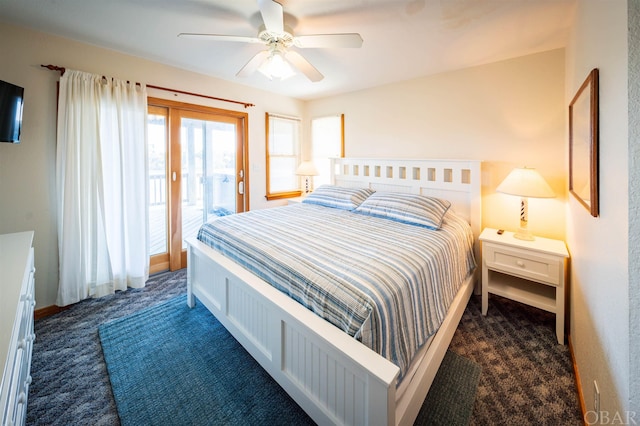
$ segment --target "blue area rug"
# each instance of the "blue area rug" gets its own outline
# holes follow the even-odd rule
[[[192,309],[186,307],[186,296],[180,296],[169,301],[99,326],[99,334],[121,425],[252,425],[261,424],[294,425],[314,424],[313,422],[207,310],[200,302]],[[478,365],[467,359],[448,351],[416,423],[427,424],[467,425],[472,411],[480,370]]]
[[[416,420],[414,425],[424,425],[461,426],[469,424],[472,413],[481,372],[481,367],[476,363],[449,350],[448,349]]]

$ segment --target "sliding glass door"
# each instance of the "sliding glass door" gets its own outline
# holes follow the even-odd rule
[[[244,211],[247,207],[245,164],[247,114],[155,99],[150,99],[148,136],[149,142],[149,179],[150,197],[151,271],[174,270],[186,267],[186,238],[195,237],[201,225],[212,217],[228,215]]]

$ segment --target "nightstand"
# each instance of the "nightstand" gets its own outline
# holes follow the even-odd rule
[[[287,201],[287,205],[290,205],[299,204],[303,201],[306,196],[307,195],[303,195],[301,196],[292,198],[288,198]]]
[[[479,238],[482,243],[482,314],[487,315],[489,293],[497,295],[551,312],[556,315],[556,333],[559,344],[564,344],[565,301],[565,286],[566,266],[569,254],[563,241],[537,237],[532,241],[525,241],[514,238],[513,233],[506,231],[500,236],[496,229],[485,228]]]

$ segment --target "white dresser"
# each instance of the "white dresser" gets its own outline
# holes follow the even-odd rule
[[[0,406],[1,426],[25,424],[28,390],[31,380],[30,371],[31,357],[34,338],[34,311],[35,303],[34,272],[33,231],[0,235],[0,366],[2,374],[0,389]]]

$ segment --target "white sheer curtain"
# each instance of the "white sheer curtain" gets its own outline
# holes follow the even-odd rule
[[[63,306],[91,297],[100,297],[128,287],[143,287],[148,277],[149,254],[148,233],[148,188],[146,150],[146,127],[147,99],[146,86],[67,69],[60,81],[58,116],[56,175],[59,259],[59,286],[57,304]]]

